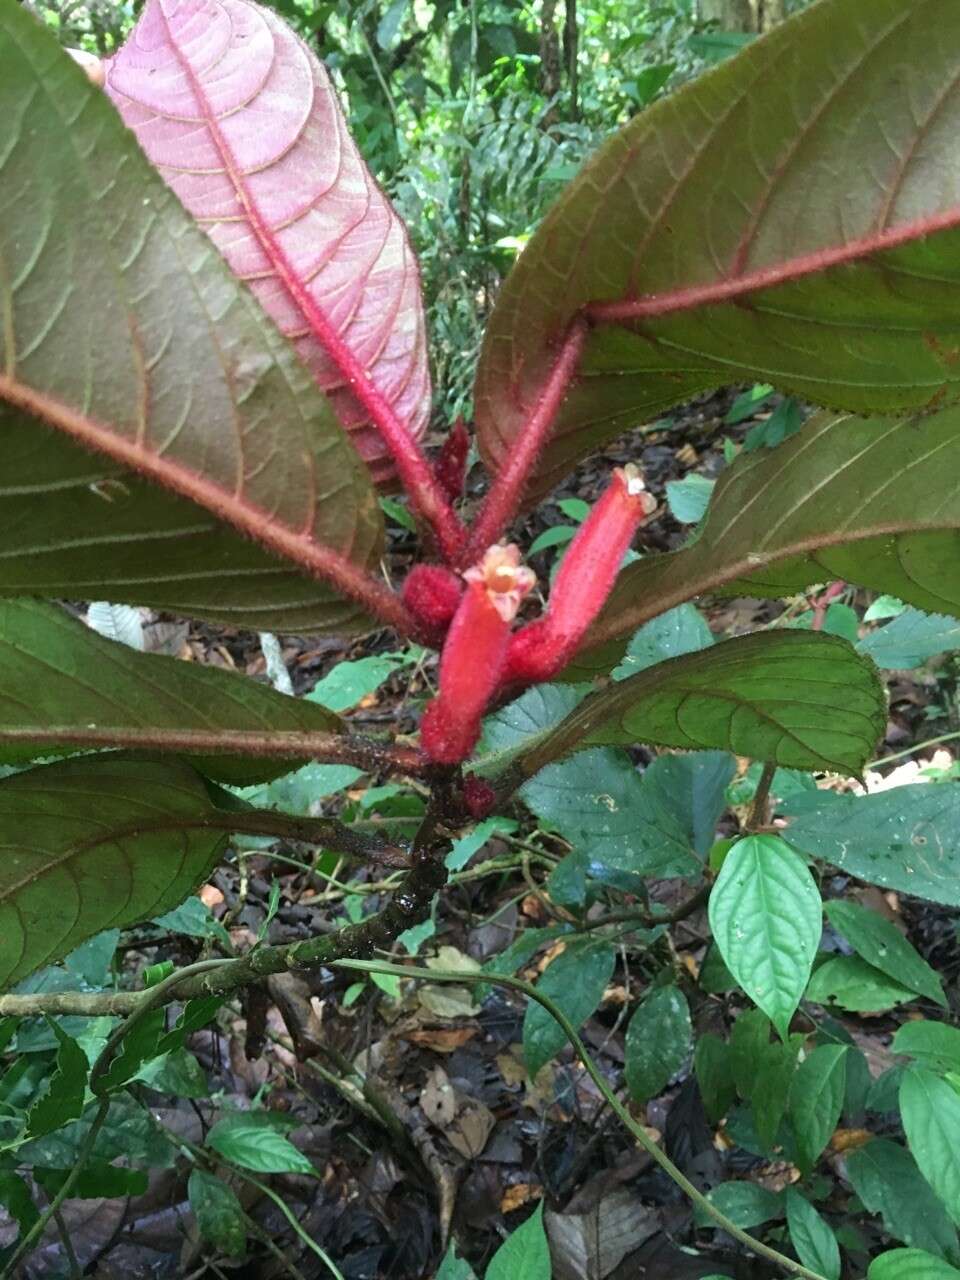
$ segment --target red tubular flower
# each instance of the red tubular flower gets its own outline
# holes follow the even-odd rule
[[[463,593],[463,585],[459,576],[444,567],[435,565],[417,565],[409,573],[403,584],[401,595],[404,603],[417,619],[435,631],[444,632],[455,615]]]
[[[451,502],[458,500],[463,495],[466,473],[466,465],[470,444],[469,436],[463,417],[458,417],[453,427],[447,436],[434,462],[434,472],[438,482]]]
[[[639,469],[631,465],[615,471],[613,479],[570,544],[552,588],[546,615],[515,633],[510,644],[505,676],[509,680],[535,682],[550,679],[570,661],[609,595],[625,555],[640,523],[651,514],[657,503],[646,491]]]
[[[421,721],[421,748],[432,761],[445,764],[457,764],[469,755],[479,737],[483,712],[500,682],[506,660],[512,622],[521,602],[536,581],[533,572],[519,564],[519,551],[515,545],[490,547],[481,563],[463,574],[467,585],[446,638],[439,665],[439,693],[428,705]]]

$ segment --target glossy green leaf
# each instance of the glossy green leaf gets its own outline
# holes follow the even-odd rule
[[[875,1259],[870,1265],[867,1280],[960,1280],[960,1271],[937,1257],[917,1249],[901,1249],[886,1253]]]
[[[629,745],[640,742],[689,749],[720,749],[793,768],[858,774],[874,750],[886,719],[885,694],[873,666],[842,640],[808,631],[759,632],[723,641],[706,650],[676,658],[587,696],[565,719],[523,749],[511,764],[511,777],[529,777],[554,759],[591,745]]]
[[[531,1216],[507,1238],[494,1255],[486,1270],[484,1280],[551,1280],[552,1273],[548,1241],[543,1223],[543,1203],[541,1202]]]
[[[742,1181],[724,1182],[710,1191],[708,1197],[712,1204],[731,1220],[738,1227],[747,1230],[782,1217],[784,1213],[784,1203],[782,1197],[755,1183]],[[713,1221],[703,1215],[701,1220],[705,1223]]]
[[[296,1121],[275,1113],[253,1111],[231,1113],[215,1123],[207,1134],[206,1145],[223,1157],[241,1168],[263,1173],[283,1173],[316,1174],[313,1164],[284,1135],[283,1131],[295,1127]]]
[[[641,1003],[630,1020],[625,1041],[625,1077],[631,1097],[638,1102],[645,1102],[659,1094],[683,1067],[691,1051],[693,1035],[689,1009],[685,997],[677,987],[672,985],[654,990]]]
[[[803,861],[777,836],[751,836],[738,841],[731,849],[710,895],[709,916],[713,937],[731,973],[758,1007],[764,1011],[785,1039],[791,1019],[806,986],[821,933],[821,900],[816,884]]]
[[[208,832],[190,825],[212,810],[205,782],[187,765],[134,760],[113,756],[76,759],[25,771],[0,781],[0,989],[5,989],[41,965],[59,959],[85,939],[108,927],[120,927],[148,918],[183,900],[217,863],[227,838],[222,831]]]
[[[531,497],[549,489],[584,453],[706,388],[750,378],[820,403],[866,413],[925,407],[956,396],[958,332],[953,294],[960,276],[960,187],[955,178],[960,107],[944,91],[958,76],[960,15],[951,0],[907,4],[902,0],[824,0],[632,120],[592,157],[556,203],[517,261],[488,322],[475,392],[478,433],[485,459],[497,469],[512,449],[555,361],[558,342],[583,307],[593,307],[578,379],[565,397]]]
[[[709,501],[715,485],[715,481],[706,477],[694,474],[686,477],[680,481],[668,481],[666,485],[667,502],[670,513],[679,523],[696,524],[701,520],[707,509]]]
[[[943,1074],[951,1072],[960,1074],[960,1030],[945,1023],[923,1020],[904,1023],[895,1034],[892,1045],[894,1052],[912,1057],[922,1066]]]
[[[219,1178],[195,1168],[190,1175],[188,1183],[188,1198],[195,1217],[200,1236],[229,1257],[241,1255],[245,1252],[247,1232],[246,1218],[241,1205],[234,1192]]]
[[[0,591],[152,604],[259,629],[350,628],[362,621],[357,607],[271,557],[265,546],[316,570],[330,553],[348,565],[376,570],[383,522],[368,473],[309,372],[147,160],[109,101],[57,45],[56,38],[19,5],[5,4],[0,15],[0,158],[4,190],[26,192],[0,219],[0,256],[5,264],[4,336],[7,355],[0,381],[3,446]]]
[[[794,1077],[789,1104],[789,1116],[803,1167],[809,1169],[814,1166],[836,1129],[843,1107],[845,1091],[847,1045],[823,1045],[814,1049],[801,1064]]]
[[[960,409],[952,408],[918,419],[854,419],[826,412],[815,415],[800,431],[776,449],[742,454],[719,478],[705,520],[693,542],[677,552],[646,557],[626,568],[576,664],[601,668],[612,637],[626,635],[655,615],[708,592],[776,598],[791,596],[820,582],[841,579],[884,592],[931,613],[960,614],[960,558],[956,555],[960,528],[960,494],[953,480],[960,466]]]
[[[952,906],[960,906],[960,788],[950,785],[915,784],[865,796],[838,795],[822,791],[786,799],[781,810],[791,819],[784,834],[797,849],[823,860],[864,881]]]
[[[791,1241],[801,1263],[827,1280],[840,1280],[841,1262],[839,1247],[835,1234],[826,1221],[809,1201],[791,1186],[786,1192],[787,1223]]]
[[[334,713],[312,702],[282,695],[267,686],[224,670],[135,650],[103,638],[54,605],[32,600],[0,601],[0,761],[19,764],[35,757],[68,754],[84,748],[68,743],[71,729],[82,737],[84,729],[143,731],[150,749],[161,749],[163,730],[240,731],[262,740],[264,732],[339,732],[343,725]],[[201,771],[224,782],[244,786],[282,774],[301,761],[287,757],[286,762],[212,755],[193,760]],[[44,741],[43,733],[61,732],[67,743]],[[4,732],[17,732],[15,744],[3,741]],[[31,742],[31,730],[41,736]]]
[[[616,956],[613,946],[608,942],[587,938],[582,941],[570,943],[549,965],[537,981],[538,990],[553,1000],[577,1029],[596,1011],[612,975]],[[566,1035],[560,1025],[546,1009],[532,1001],[527,1004],[523,1027],[523,1047],[525,1063],[530,1077],[535,1078],[540,1069],[568,1043]]]
[[[903,986],[945,1007],[947,1003],[939,977],[893,924],[876,912],[849,901],[837,899],[825,903],[825,910],[830,923],[844,936],[858,954],[868,963]]]
[[[960,1095],[944,1080],[923,1068],[915,1067],[904,1073],[900,1088],[900,1106],[903,1125],[911,1151],[923,1175],[937,1194],[954,1223],[960,1224]]]
[[[825,1006],[835,1005],[849,1011],[874,1013],[884,1011],[915,998],[915,992],[870,965],[859,956],[837,956],[828,960],[816,969],[807,988],[806,999]]]
[[[925,613],[913,608],[906,610],[887,624],[871,633],[859,642],[858,649],[869,656],[881,667],[889,669],[910,669],[918,667],[934,656],[960,649],[960,622],[957,618]]]
[[[891,1237],[908,1245],[944,1257],[957,1256],[957,1232],[939,1199],[923,1177],[912,1155],[902,1146],[887,1139],[876,1138],[846,1156],[846,1174],[854,1190],[869,1213],[880,1215],[884,1229]]]

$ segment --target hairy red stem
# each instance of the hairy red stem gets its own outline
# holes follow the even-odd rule
[[[579,317],[570,327],[560,349],[557,359],[545,383],[532,414],[495,480],[473,527],[460,563],[463,567],[478,561],[487,548],[495,543],[517,512],[530,471],[548,439],[557,414],[574,376],[585,346],[588,330],[587,322]]]

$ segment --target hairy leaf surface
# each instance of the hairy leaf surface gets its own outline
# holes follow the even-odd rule
[[[21,5],[3,5],[0,16],[0,262],[0,421],[4,439],[3,513],[5,589],[23,594],[66,587],[75,595],[184,607],[201,597],[215,572],[225,575],[208,612],[257,619],[293,597],[316,626],[332,593],[307,581],[295,588],[289,569],[236,536],[235,529],[311,574],[333,575],[341,591],[377,561],[383,524],[368,475],[329,403],[277,330],[152,168],[108,100]],[[336,623],[356,622],[358,610],[335,604]],[[146,493],[145,480],[179,496]]]
[[[251,734],[337,732],[342,728],[339,717],[316,703],[283,695],[266,686],[226,671],[164,656],[141,653],[100,636],[54,605],[23,600],[0,603],[0,763],[22,763],[38,756],[66,755],[85,748],[84,731],[141,730],[147,734],[162,730],[239,731]],[[202,772],[238,787],[268,780],[295,767],[303,758],[258,759],[212,755],[193,761]],[[50,742],[49,733],[62,729],[63,742]],[[4,737],[15,731],[15,741]]]
[[[414,438],[426,429],[431,396],[418,270],[404,226],[368,171],[351,138],[329,77],[315,55],[276,14],[247,0],[149,0],[132,35],[108,65],[106,89],[154,165],[297,350],[377,476],[390,472],[389,456],[370,414],[388,410]]]
[[[705,519],[690,545],[669,554],[648,556],[625,569],[590,638],[591,647],[576,657],[575,668],[587,670],[604,666],[604,642],[697,595],[716,592],[774,598],[792,595],[816,583],[839,578],[886,593],[930,612],[960,613],[960,494],[955,480],[960,468],[960,409],[953,408],[928,417],[866,421],[826,412],[816,415],[799,432],[773,450],[744,453],[719,478]]]
[[[563,404],[553,441],[544,455],[531,497],[549,488],[578,458],[617,434],[708,387],[754,378],[822,404],[868,413],[928,406],[956,399],[960,384],[960,322],[953,298],[960,278],[960,92],[960,9],[950,0],[824,0],[642,114],[607,142],[566,190],[518,260],[488,325],[476,390],[477,421],[484,455],[495,468],[502,464],[541,392],[568,326],[585,307],[591,320],[580,376]]]
[[[102,757],[67,761],[26,771],[0,781],[0,989],[5,989],[41,965],[55,961],[96,932],[150,918],[179,904],[217,863],[226,835],[189,827],[213,807],[201,777],[187,765]]]
[[[873,666],[842,639],[810,632],[786,631],[744,635],[658,665],[585,698],[557,726],[538,736],[509,766],[516,777],[530,776],[556,758],[591,745],[628,745],[638,742],[692,749],[719,748],[791,768],[858,773],[876,745],[885,721],[885,694]]]

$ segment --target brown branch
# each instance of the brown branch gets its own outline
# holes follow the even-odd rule
[[[415,776],[424,776],[428,766],[417,749],[399,747],[371,738],[325,732],[214,730],[186,730],[157,728],[54,726],[6,727],[0,729],[0,744],[25,744],[36,747],[40,756],[44,747],[117,748],[196,755],[238,755],[261,759],[316,761],[323,763],[350,764],[369,772],[386,769]]]

